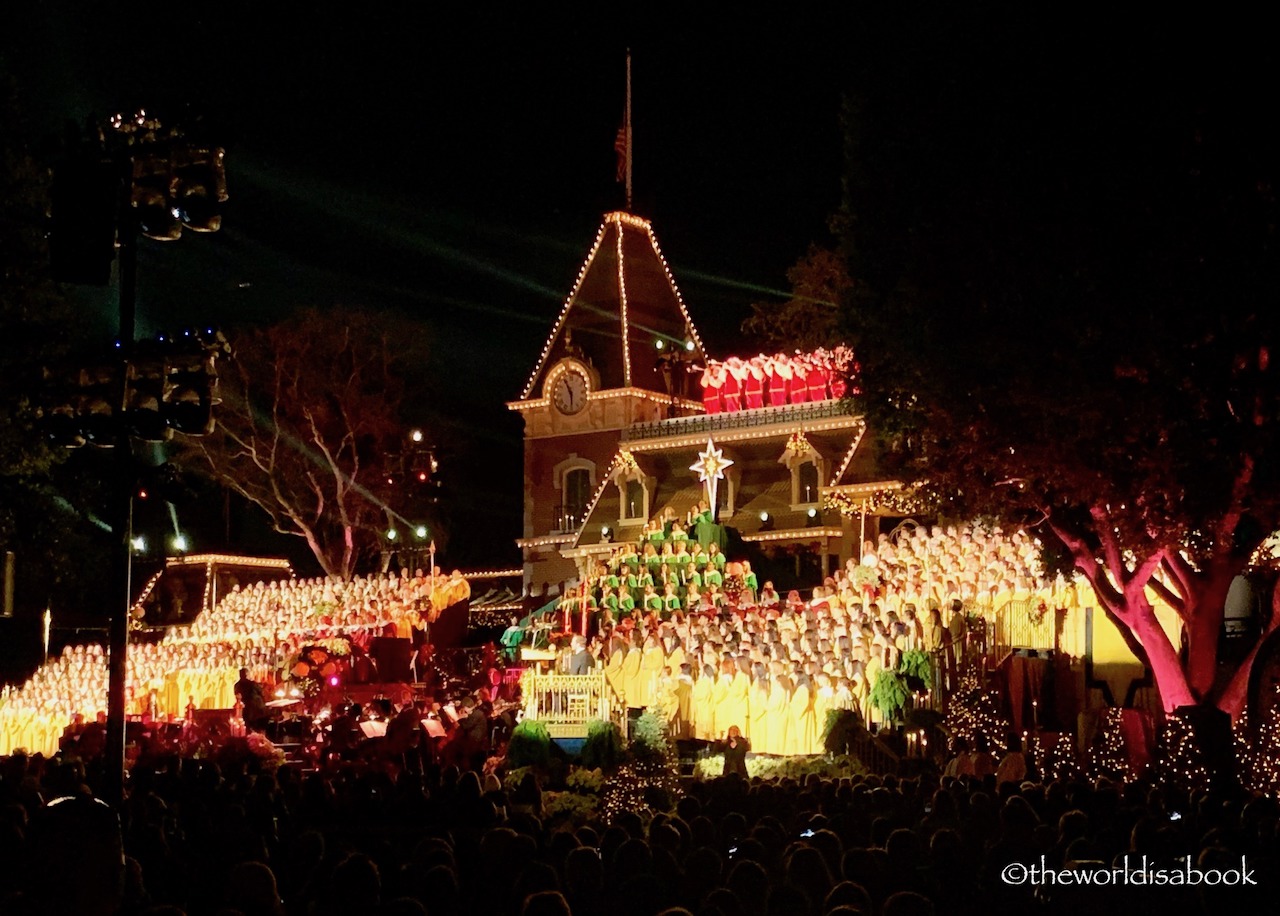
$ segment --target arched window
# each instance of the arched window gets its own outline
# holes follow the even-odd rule
[[[622,510],[622,517],[629,519],[643,518],[645,514],[645,490],[643,484],[638,479],[628,479],[625,483],[624,500]]]
[[[812,461],[805,461],[798,466],[797,473],[797,482],[796,502],[800,504],[807,504],[819,502],[819,475],[816,463]]]
[[[592,494],[591,474],[589,469],[580,467],[567,470],[563,478],[562,495],[562,507],[563,517],[561,530],[574,530],[583,522]]]

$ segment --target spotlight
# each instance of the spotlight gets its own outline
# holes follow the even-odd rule
[[[146,540],[144,536],[138,535],[140,536],[134,536],[131,540],[131,546],[134,551],[140,553],[146,551]]]
[[[328,682],[330,686],[335,687],[339,686],[339,677],[335,675],[329,678]]]
[[[422,442],[425,437],[421,429],[415,429],[410,432],[410,437],[411,441],[418,443]]]
[[[807,512],[808,517],[812,519],[817,517],[818,513],[817,509],[810,507]]]
[[[389,528],[386,533],[387,540],[394,541],[398,538],[398,531],[394,528]]]
[[[691,352],[695,349],[695,343],[691,340],[687,340],[685,343],[685,350]]]
[[[415,536],[419,539],[425,539],[427,535],[427,527],[424,525],[420,525],[415,528]]]
[[[770,517],[769,513],[766,511],[760,511],[759,518],[762,523],[766,523],[769,521]]]
[[[657,350],[662,351],[665,347],[665,342],[661,339],[657,339],[655,342],[655,346]]]
[[[179,533],[173,539],[173,545],[174,549],[180,552],[184,552],[188,550],[189,546],[189,542],[185,534]]]

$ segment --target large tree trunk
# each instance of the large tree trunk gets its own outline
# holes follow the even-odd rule
[[[1155,678],[1164,710],[1169,712],[1180,706],[1192,705],[1197,702],[1182,666],[1177,652],[1155,615],[1150,603],[1144,595],[1127,596],[1127,615],[1132,622],[1131,629],[1145,650]]]

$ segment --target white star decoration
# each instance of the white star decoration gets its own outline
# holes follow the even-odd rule
[[[724,458],[722,449],[716,448],[712,440],[708,438],[706,450],[699,453],[699,460],[690,466],[690,470],[696,471],[699,476],[699,480],[706,485],[708,493],[708,502],[714,520],[716,511],[716,498],[718,487],[718,481],[724,479],[724,471],[735,463],[731,460]]]

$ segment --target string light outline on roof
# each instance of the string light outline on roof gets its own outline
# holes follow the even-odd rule
[[[478,579],[501,578],[523,576],[523,567],[516,568],[485,570],[486,569],[464,572],[462,574],[462,578],[467,580]]]
[[[516,543],[518,547],[525,548],[548,546],[565,543],[575,540],[576,534],[565,534],[549,535],[531,538],[523,538],[517,539]]]
[[[587,401],[600,401],[625,397],[654,402],[667,406],[674,402],[675,406],[692,411],[702,412],[705,406],[700,402],[685,399],[673,398],[638,388],[630,388],[608,389],[590,392],[587,396]],[[513,411],[541,409],[550,406],[550,400],[545,397],[506,402],[506,406]]]
[[[587,522],[593,513],[607,486],[612,482],[611,475],[621,459],[621,452],[626,450],[620,450],[611,461],[609,466],[584,513],[582,522],[572,538],[573,543],[576,548],[585,530]]]
[[[616,222],[617,228],[616,238],[617,271],[620,300],[621,331],[624,375],[624,387],[631,387],[631,364],[629,350],[629,340],[627,298],[625,270],[622,222],[619,218]]]
[[[835,487],[838,482],[847,470],[857,449],[865,434],[866,430],[866,425],[863,421],[858,428],[858,432],[845,455],[838,469],[831,479],[829,486]]]
[[[661,251],[651,225],[647,223],[645,225],[653,251],[662,265],[670,287],[686,323],[686,328],[697,348],[698,353],[705,358],[705,349],[667,262]]]
[[[291,570],[288,560],[276,558],[251,557],[216,554],[198,554],[176,557],[169,557],[166,562],[166,566],[177,566],[201,564],[218,564]]]
[[[528,399],[539,375],[544,367],[547,358],[575,300],[582,283],[596,256],[610,221],[606,218],[602,223],[587,257],[582,265],[550,335],[545,343],[538,361],[521,394],[521,400]]]
[[[792,529],[742,536],[743,542],[762,542],[792,540],[814,540],[822,538],[834,538],[843,537],[843,532],[840,528],[814,528]]]

